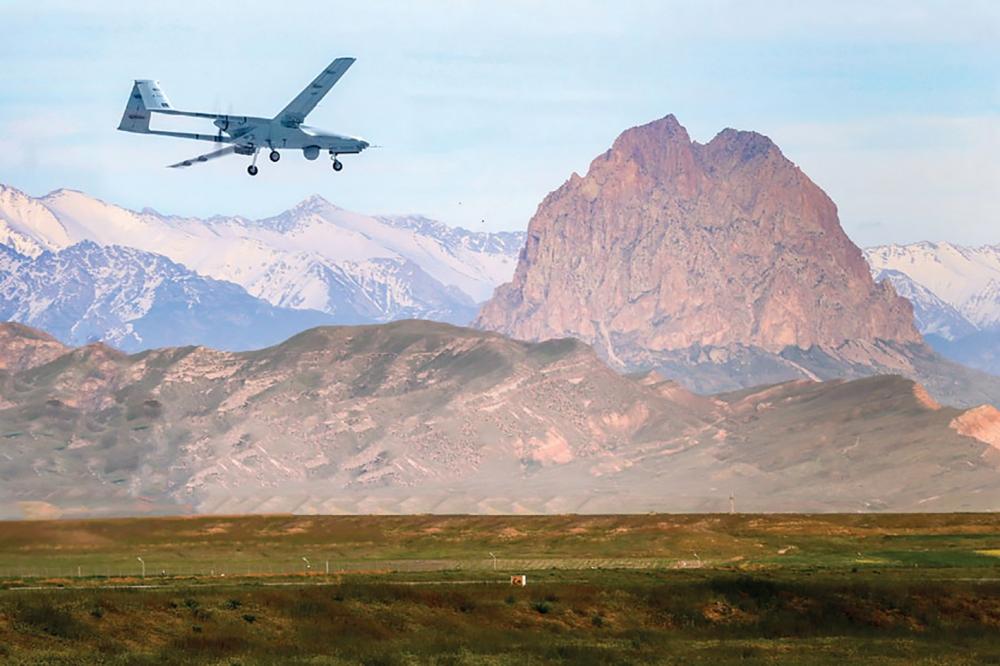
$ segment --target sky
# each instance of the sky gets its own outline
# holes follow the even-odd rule
[[[605,151],[622,130],[674,113],[696,141],[706,142],[726,126],[765,133],[837,202],[843,227],[860,246],[942,239],[971,245],[1000,243],[1000,1],[765,2],[604,0],[472,2],[446,0],[418,2],[213,2],[126,3],[106,1],[0,0],[0,182],[37,196],[66,186],[127,207],[183,215],[238,214],[256,218],[278,213],[314,193],[350,210],[374,214],[416,213],[476,230],[524,229],[542,198]],[[209,151],[211,144],[115,131],[134,78],[158,79],[175,108],[272,116],[336,57],[348,55],[359,60],[308,118],[307,124],[364,138],[380,147],[342,158],[346,169],[335,175],[326,159],[310,162],[290,151],[277,166],[262,160],[260,176],[246,175],[247,158],[235,156],[186,169],[165,169],[165,165]]]

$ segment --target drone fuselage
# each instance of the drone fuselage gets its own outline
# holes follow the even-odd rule
[[[250,154],[256,150],[266,148],[274,150],[291,149],[327,151],[332,154],[350,154],[359,153],[369,146],[368,142],[358,137],[343,135],[304,125],[288,125],[276,120],[267,118],[236,116],[223,116],[215,120],[215,125],[221,129],[224,136],[204,137],[219,143],[233,143],[238,154]]]
[[[257,173],[256,158],[259,150],[268,149],[271,162],[279,162],[281,149],[301,150],[306,159],[315,160],[321,151],[327,151],[332,157],[334,170],[339,171],[344,167],[336,157],[341,154],[357,154],[371,145],[361,138],[326,131],[303,124],[304,119],[354,62],[354,58],[337,58],[273,118],[185,111],[173,107],[156,81],[136,79],[118,130],[212,142],[220,146],[212,152],[169,165],[173,168],[187,167],[231,154],[252,155],[254,159],[247,171],[253,176]],[[150,128],[150,122],[154,115],[210,119],[218,130],[214,133],[183,132]]]

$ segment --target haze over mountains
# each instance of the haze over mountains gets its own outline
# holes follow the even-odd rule
[[[822,379],[896,373],[923,381],[932,393],[951,404],[973,405],[988,400],[1000,405],[1000,378],[970,371],[933,353],[915,328],[912,307],[888,282],[874,282],[861,251],[842,231],[834,203],[765,136],[726,128],[707,144],[694,143],[673,115],[660,120],[624,131],[606,153],[594,159],[586,176],[574,175],[544,200],[529,225],[527,241],[512,282],[502,286],[482,309],[474,325],[530,341],[571,335],[592,344],[613,366],[625,370],[656,368],[698,392],[713,392],[797,378]]]
[[[944,359],[923,340],[980,369],[995,369],[1000,259],[995,249],[929,243],[859,250],[843,233],[834,203],[763,135],[726,129],[705,145],[693,142],[674,117],[626,130],[583,177],[575,174],[542,202],[526,233],[473,233],[417,217],[373,217],[349,213],[316,196],[273,218],[216,217],[203,220],[129,211],[65,189],[37,199],[0,185],[0,318],[30,324],[0,324],[0,517],[198,512],[524,512],[719,511],[735,491],[742,509],[757,511],[995,510],[1000,501],[1000,411],[1000,379]],[[475,330],[405,317],[468,323],[496,285],[510,278],[479,311]]]
[[[379,326],[314,328],[271,348],[241,354],[201,348],[166,348],[128,356],[100,344],[68,349],[42,332],[15,324],[0,324],[0,517],[198,512],[450,513],[726,511],[731,492],[746,511],[993,510],[1000,501],[1000,412],[989,406],[964,411],[937,405],[921,386],[895,376],[820,383],[801,381],[713,397],[697,396],[651,373],[634,377],[615,373],[587,346],[573,339],[524,344],[495,334],[430,322],[404,321]]]
[[[471,321],[478,303],[488,297],[496,284],[509,277],[524,236],[517,232],[481,233],[452,228],[422,217],[371,217],[344,211],[316,196],[277,216],[261,220],[219,216],[205,220],[161,215],[149,209],[137,213],[65,189],[34,199],[13,188],[0,186],[0,244],[33,262],[34,272],[67,260],[42,257],[45,252],[58,253],[82,242],[133,249],[131,267],[120,249],[115,259],[96,260],[96,246],[75,252],[92,260],[80,264],[80,270],[95,269],[83,280],[99,283],[116,270],[122,279],[162,281],[162,277],[146,271],[143,263],[170,264],[172,271],[186,270],[189,282],[210,277],[215,288],[223,281],[233,283],[261,302],[250,305],[246,298],[229,306],[234,312],[251,308],[264,313],[262,322],[248,319],[245,328],[268,329],[267,320],[287,317],[289,325],[306,320],[316,323],[363,323],[417,317],[460,323]],[[15,285],[5,289],[9,296],[4,309],[44,328],[59,318],[64,324],[51,332],[70,342],[87,342],[73,327],[70,313],[54,314],[53,305]],[[108,304],[95,295],[90,320],[104,318],[117,323],[99,338],[132,350],[156,346],[157,342],[122,333],[117,322],[130,316],[123,301],[117,312],[105,312]],[[129,291],[153,295],[154,287],[136,283]],[[269,345],[283,339],[284,335],[255,338]],[[313,310],[309,315],[290,315],[286,309]],[[85,324],[75,328],[91,332],[95,327]],[[213,338],[203,338],[197,342],[213,345]],[[151,255],[170,259],[166,263]],[[36,319],[42,310],[50,313]]]

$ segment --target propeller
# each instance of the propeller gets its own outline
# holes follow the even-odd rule
[[[214,120],[213,123],[218,129],[216,137],[216,142],[221,143],[223,140],[223,133],[228,131],[230,124],[230,119],[232,112],[232,104],[230,103],[227,111],[225,114],[221,114],[219,110],[220,105],[216,98],[215,112],[219,117]]]

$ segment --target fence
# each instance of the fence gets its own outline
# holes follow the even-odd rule
[[[243,560],[239,558],[185,561],[174,558],[160,559],[153,555],[147,555],[140,561],[137,557],[131,560],[90,561],[74,565],[66,561],[48,564],[44,561],[0,566],[0,579],[49,578],[109,578],[279,576],[363,573],[410,573],[444,571],[484,572],[489,571],[516,572],[546,570],[627,569],[661,569],[700,568],[702,561],[650,558],[540,558],[430,559],[350,560],[303,557],[298,560]]]

